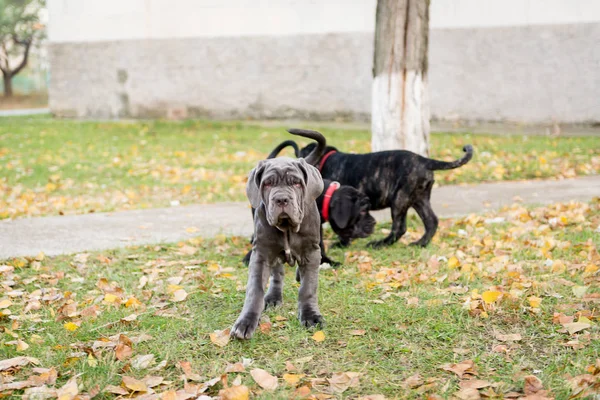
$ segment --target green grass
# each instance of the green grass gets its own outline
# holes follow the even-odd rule
[[[173,200],[185,204],[224,201],[245,201],[244,184],[248,171],[278,143],[291,137],[285,131],[285,126],[261,126],[255,123],[194,121],[175,122],[157,121],[121,122],[88,122],[60,120],[40,116],[23,118],[3,118],[0,128],[0,218],[116,210],[168,206]],[[449,160],[462,156],[462,146],[469,143],[475,147],[475,158],[461,169],[436,173],[437,184],[477,183],[489,181],[569,177],[600,173],[600,139],[593,137],[560,137],[508,136],[434,133],[431,139],[431,157]],[[365,130],[310,126],[319,129],[326,135],[328,142],[344,152],[370,152],[370,133]],[[285,154],[292,155],[288,148]]]
[[[231,327],[242,307],[247,271],[239,262],[249,247],[246,238],[220,237],[210,241],[195,238],[183,243],[136,247],[90,254],[85,262],[80,256],[7,260],[2,279],[5,291],[0,300],[11,298],[11,318],[4,316],[0,360],[23,355],[39,358],[41,368],[55,367],[59,373],[57,388],[76,375],[82,393],[109,385],[120,385],[124,375],[141,379],[147,375],[160,376],[171,383],[153,388],[157,393],[183,389],[181,361],[189,361],[193,372],[201,376],[198,384],[223,375],[227,365],[248,358],[254,360],[244,373],[226,373],[229,386],[238,375],[256,398],[290,399],[295,389],[285,382],[286,362],[293,363],[303,375],[300,386],[309,385],[312,395],[322,394],[329,384],[319,385],[318,378],[331,378],[335,372],[360,372],[360,383],[333,397],[350,398],[379,393],[389,398],[425,398],[429,393],[451,398],[460,389],[457,375],[440,369],[442,365],[472,359],[479,378],[493,383],[497,399],[511,391],[522,392],[524,376],[536,375],[556,399],[566,399],[572,392],[567,377],[582,375],[600,356],[598,300],[592,297],[600,295],[600,236],[594,232],[600,224],[600,202],[585,204],[574,203],[529,209],[517,205],[495,214],[443,221],[432,245],[425,249],[406,246],[423,231],[415,218],[410,218],[408,236],[391,248],[369,250],[362,239],[346,250],[331,249],[330,257],[345,261],[343,268],[320,272],[319,303],[326,321],[324,342],[316,342],[296,319],[296,285],[292,268],[287,267],[283,307],[267,310],[262,319],[273,324],[269,333],[257,332],[250,341],[233,341],[219,348],[208,339],[211,332]],[[167,359],[167,366],[157,371],[129,369],[129,362],[116,360],[114,349],[93,348],[94,341],[120,334],[133,338],[145,333],[153,338],[133,346],[133,355],[154,354],[157,363]],[[558,313],[591,320],[591,327],[570,336],[553,318]],[[258,367],[278,377],[279,387],[274,393],[261,390],[248,371]],[[76,314],[65,318],[62,306],[75,303],[78,312],[94,304],[99,308],[97,319]],[[105,287],[97,284],[102,277],[122,289],[117,302],[106,302]],[[189,294],[185,302],[171,302],[172,284],[178,284]],[[31,365],[4,374],[20,381],[31,375]],[[418,372],[426,384],[408,389],[403,382]],[[498,291],[503,295],[491,304],[482,303],[481,295],[487,291]],[[513,343],[497,340],[497,334],[520,334],[522,339]],[[31,346],[20,353],[10,342],[18,338]],[[132,295],[143,304],[136,309],[123,305]],[[222,381],[205,392],[214,397],[223,387]],[[504,223],[487,224],[485,218],[503,216]],[[134,313],[139,317],[132,323],[119,322],[121,318]],[[67,321],[81,324],[74,332],[64,328]],[[575,296],[574,288],[587,287],[585,297]],[[24,310],[42,295],[39,309]],[[531,307],[531,295],[541,298],[540,307]],[[381,236],[390,225],[379,225],[375,236]],[[493,352],[495,345],[507,345],[507,352]],[[113,398],[112,394],[100,393],[96,398]],[[352,330],[365,330],[364,335],[351,335]],[[568,342],[577,341],[582,348],[573,348]],[[185,255],[186,250],[196,250],[194,255]],[[168,279],[182,277],[181,283]]]

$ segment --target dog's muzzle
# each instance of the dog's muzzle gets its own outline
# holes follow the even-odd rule
[[[269,224],[283,231],[290,230],[294,232],[298,232],[302,221],[303,212],[297,199],[293,195],[276,193],[270,197],[267,209],[267,220]]]

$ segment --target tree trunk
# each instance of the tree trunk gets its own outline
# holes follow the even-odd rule
[[[399,149],[406,149],[425,156],[429,154],[430,108],[427,84],[429,17],[429,0],[378,0],[376,18],[372,97],[372,151]]]
[[[7,97],[12,97],[13,93],[12,86],[12,77],[10,74],[4,73],[3,74],[4,95],[4,97],[9,98]]]

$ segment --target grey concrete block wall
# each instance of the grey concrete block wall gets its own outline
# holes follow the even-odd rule
[[[77,43],[51,43],[50,48],[51,74],[50,103],[51,111],[60,116],[103,118],[130,117],[165,117],[171,115],[216,118],[268,118],[343,119],[366,120],[370,116],[373,40],[371,33],[305,34],[304,35],[132,40]],[[490,28],[432,29],[430,40],[430,68],[429,75],[432,116],[438,119],[452,119],[530,122],[600,122],[600,23],[543,26]]]
[[[60,43],[51,45],[52,78],[50,92],[50,107],[56,115],[87,117],[153,117],[166,116],[169,109],[185,109],[188,116],[223,118],[280,118],[291,117],[333,119],[340,116],[351,119],[367,119],[370,106],[370,89],[371,71],[370,61],[363,60],[365,54],[372,54],[372,41],[369,34],[331,34],[273,37],[161,39],[82,43]]]

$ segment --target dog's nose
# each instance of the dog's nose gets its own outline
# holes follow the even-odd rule
[[[289,201],[290,200],[286,197],[278,197],[274,199],[276,205],[282,207],[284,207],[288,205]]]

